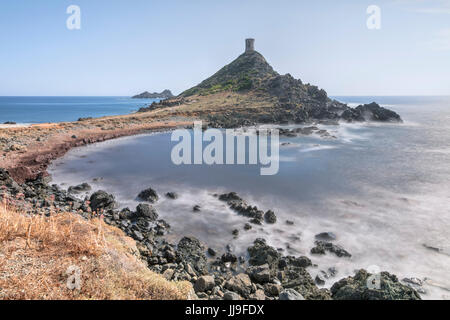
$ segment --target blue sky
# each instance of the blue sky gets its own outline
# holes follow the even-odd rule
[[[331,95],[450,95],[450,0],[393,0],[389,1],[341,0],[320,0],[316,1],[288,0],[269,1],[261,0],[166,0],[162,1],[140,0],[1,0],[0,5],[0,95],[132,95],[146,90],[159,91],[168,88],[178,93],[198,83],[238,56],[244,49],[244,38],[256,37],[256,48],[279,73],[291,73],[295,77],[322,87]],[[67,7],[73,4],[81,7],[81,30],[66,29]],[[381,9],[381,30],[369,30],[366,25],[367,15],[366,10],[369,5],[378,5]]]

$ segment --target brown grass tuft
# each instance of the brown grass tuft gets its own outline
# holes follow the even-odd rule
[[[69,254],[82,254],[95,255],[100,253],[102,248],[106,245],[104,235],[102,223],[99,219],[94,219],[87,223],[82,217],[67,213],[55,215],[50,217],[35,215],[31,216],[22,214],[6,207],[5,205],[0,205],[0,243],[17,239],[22,239],[26,240],[26,246],[32,249],[37,249],[42,250],[43,248],[55,250]]]
[[[0,299],[152,299],[187,299],[193,287],[187,282],[169,282],[161,276],[150,271],[139,258],[139,254],[134,241],[118,229],[105,224],[101,219],[86,220],[79,216],[70,214],[62,214],[52,217],[28,216],[0,205]],[[80,289],[70,289],[67,284],[76,277],[73,267],[80,270]]]

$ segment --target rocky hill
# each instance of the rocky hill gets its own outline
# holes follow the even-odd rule
[[[195,94],[204,95],[230,90],[235,91],[241,91],[255,89],[261,87],[263,81],[279,75],[277,74],[261,54],[255,51],[246,52],[240,56],[230,64],[225,66],[215,74],[198,85],[182,93],[181,96],[191,96]]]
[[[356,108],[351,108],[345,104],[329,98],[326,91],[310,84],[306,84],[288,74],[284,75],[279,75],[259,52],[252,50],[248,50],[232,62],[198,85],[183,92],[177,97],[163,101],[141,109],[140,113],[162,108],[178,106],[177,111],[185,115],[196,116],[208,121],[210,126],[221,127],[235,127],[260,123],[303,123],[323,121],[387,121],[400,122],[401,118],[397,113],[382,107],[375,103],[360,106]]]

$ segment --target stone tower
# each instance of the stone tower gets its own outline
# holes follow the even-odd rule
[[[249,38],[245,40],[246,44],[246,48],[245,52],[251,52],[255,50],[254,47],[254,45],[255,39]]]

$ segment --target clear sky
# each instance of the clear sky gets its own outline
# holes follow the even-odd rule
[[[0,0],[0,95],[106,95],[129,96],[146,90],[159,91],[167,88],[178,93],[198,83],[238,56],[244,49],[244,39],[251,36],[256,39],[256,48],[279,73],[287,73],[323,88],[331,95],[450,95],[450,0],[393,0],[389,1],[363,0],[319,0],[315,1],[291,0],[157,0]],[[381,9],[381,30],[369,30],[365,24],[369,15],[365,12],[369,5],[378,5]],[[73,4],[81,7],[81,30],[67,30],[67,7]]]

